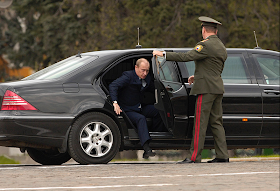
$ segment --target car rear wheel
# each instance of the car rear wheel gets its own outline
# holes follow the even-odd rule
[[[68,151],[72,158],[77,162],[81,164],[88,164],[107,163],[113,159],[119,150],[120,144],[121,139],[119,130],[115,122],[108,116],[102,113],[96,112],[91,112],[93,113],[88,113],[82,116],[75,121],[70,131],[68,141]]]
[[[44,165],[60,165],[70,160],[71,159],[70,155],[66,152],[67,153],[60,153],[57,149],[43,150],[32,148],[27,148],[27,152],[32,159],[37,162]]]

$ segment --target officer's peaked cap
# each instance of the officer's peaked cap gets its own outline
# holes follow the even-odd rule
[[[222,25],[222,23],[221,23],[216,20],[209,17],[204,16],[200,16],[198,19],[202,22],[201,25],[202,26],[211,26],[217,28],[217,25]]]

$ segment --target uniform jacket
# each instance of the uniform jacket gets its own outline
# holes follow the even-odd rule
[[[154,91],[154,85],[150,75],[148,74],[145,80],[147,84],[146,85],[145,87],[142,87],[142,82],[137,75],[134,69],[130,71],[127,71],[123,72],[122,76],[113,81],[109,86],[109,92],[112,99],[112,101],[117,101],[123,111],[140,111],[139,107],[143,100],[143,96],[144,92],[149,91],[151,92]]]
[[[224,63],[227,58],[227,54],[226,49],[224,45],[219,38],[215,35],[211,35],[204,40],[197,43],[194,49],[185,53],[166,52],[166,60],[170,60],[174,61],[183,62],[194,61],[195,63],[194,83],[190,93],[191,95],[198,94],[212,93],[213,94],[224,94],[224,89],[223,82],[221,76],[224,67]]]

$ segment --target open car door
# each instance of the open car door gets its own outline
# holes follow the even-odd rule
[[[167,129],[172,133],[174,137],[180,138],[184,138],[191,133],[187,131],[192,129],[187,127],[189,127],[189,114],[188,116],[189,107],[188,103],[189,101],[189,97],[181,75],[180,71],[176,62],[174,61],[167,61],[162,57],[153,57],[152,61],[152,65],[154,74],[155,94],[156,98],[155,108],[158,109],[164,123]]]
[[[172,133],[173,133],[173,129],[174,121],[172,108],[169,94],[168,93],[166,88],[160,80],[160,73],[161,63],[159,62],[158,57],[154,56],[152,59],[152,64],[154,76],[155,93],[156,103],[154,104],[155,108],[159,111],[160,114],[164,124],[167,129]]]

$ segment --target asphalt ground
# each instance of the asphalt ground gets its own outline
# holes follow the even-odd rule
[[[217,191],[232,190],[237,191],[250,190],[279,191],[279,157],[258,158],[254,157],[250,158],[230,158],[230,163],[219,163],[213,164],[207,163],[205,158],[202,163],[182,164],[176,164],[176,161],[151,161],[147,160],[139,161],[111,162],[107,164],[97,165],[79,165],[75,162],[57,166],[46,166],[33,164],[31,165],[24,164],[16,165],[0,165],[0,191],[41,190],[67,190],[71,191],[76,190],[104,190],[108,191],[133,190],[150,190],[154,191],[187,190],[193,191],[202,190]]]

